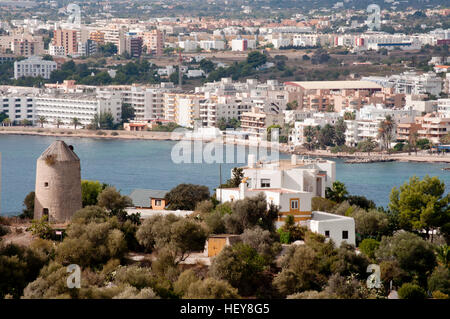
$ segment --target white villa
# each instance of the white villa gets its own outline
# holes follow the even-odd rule
[[[296,155],[292,155],[291,160],[283,160],[268,163],[256,162],[254,154],[250,154],[248,158],[248,165],[243,168],[244,178],[239,188],[217,188],[216,193],[217,199],[221,202],[231,202],[264,193],[269,205],[273,204],[279,206],[279,216],[276,226],[281,227],[287,215],[293,215],[296,222],[306,226],[313,231],[332,239],[338,247],[344,241],[355,245],[355,226],[353,218],[322,212],[312,211],[312,198],[316,196],[325,197],[325,187],[331,187],[335,179],[335,162],[321,159],[305,159],[299,160]]]

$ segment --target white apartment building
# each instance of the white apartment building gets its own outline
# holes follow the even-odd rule
[[[402,93],[407,95],[412,94],[416,95],[423,94],[431,94],[436,96],[440,95],[443,89],[443,79],[432,72],[421,74],[414,72],[405,72],[397,75],[392,75],[388,77],[364,77],[360,80],[365,81],[371,81],[383,86],[383,87],[387,87],[394,88],[396,93]]]
[[[179,41],[178,43],[179,47],[183,49],[185,53],[186,52],[195,52],[199,46],[199,43],[196,41],[189,40],[185,40],[183,41]]]
[[[124,53],[126,50],[126,37],[125,35],[127,31],[127,28],[121,25],[111,25],[107,27],[100,30],[100,31],[104,33],[104,42],[107,43],[112,43],[116,45],[118,52],[116,53],[120,54]]]
[[[200,101],[200,113],[199,113],[203,128],[204,127],[216,127],[219,119],[229,120],[234,118],[240,121],[243,113],[251,110],[252,104],[245,99],[237,97],[209,95],[211,94],[207,93],[205,95],[205,99]]]
[[[72,127],[71,121],[75,118],[77,118],[83,126],[90,124],[94,120],[95,114],[99,115],[103,112],[109,112],[112,114],[115,123],[119,122],[121,118],[121,110],[122,104],[121,97],[116,94],[112,94],[108,97],[104,96],[104,97],[97,96],[96,94],[77,93],[75,94],[44,94],[36,97],[36,118],[43,116],[45,117],[47,122],[46,126],[53,127],[57,120],[61,120],[64,127]]]
[[[446,98],[448,99],[439,99],[437,103],[437,112],[439,117],[446,118],[450,118],[450,98]]]
[[[200,119],[200,105],[201,101],[205,99],[204,94],[180,93],[164,93],[164,119],[170,121],[176,122],[178,125],[191,128],[194,127],[194,120]]]
[[[241,127],[243,131],[255,136],[261,138],[267,135],[267,128],[273,125],[278,125],[283,128],[284,122],[284,115],[281,113],[277,114],[271,113],[265,113],[261,108],[257,107],[252,107],[251,111],[246,112],[242,113],[241,118]]]
[[[414,122],[414,118],[416,115],[416,111],[412,110],[401,110],[387,109],[380,105],[375,106],[373,105],[366,105],[357,112],[355,120],[345,120],[347,127],[345,134],[346,140],[346,144],[349,146],[355,146],[360,142],[366,139],[370,138],[379,143],[380,143],[378,135],[380,122],[384,120],[388,114],[391,116],[396,124],[401,123],[410,123]],[[394,133],[393,138],[393,142],[396,138]]]
[[[23,120],[27,120],[34,124],[35,118],[35,98],[34,94],[28,93],[12,92],[8,90],[0,90],[0,113],[5,113],[8,117],[12,124],[20,124]]]
[[[380,142],[378,137],[379,121],[363,120],[345,120],[347,128],[345,133],[346,145],[351,146],[356,146],[360,142],[369,138],[379,143]]]
[[[312,211],[312,198],[316,196],[324,197],[326,187],[331,187],[335,180],[336,174],[335,162],[321,159],[299,160],[296,155],[291,156],[291,160],[283,160],[271,162],[256,162],[255,154],[249,154],[248,159],[248,165],[243,168],[244,179],[238,188],[217,188],[216,193],[217,199],[221,202],[232,202],[255,196],[261,193],[265,195],[268,205],[272,204],[279,207],[279,217],[276,223],[276,227],[281,227],[288,215],[294,216],[294,221],[311,229],[331,239],[338,247],[344,240],[350,244],[355,244],[355,228],[353,218],[321,212]]]
[[[271,42],[276,50],[282,47],[286,47],[291,45],[292,44],[291,39],[287,38],[283,38],[280,36],[279,38],[275,38],[271,40]]]
[[[171,82],[162,82],[161,84],[149,86],[131,85],[123,85],[111,86],[97,87],[97,94],[108,96],[112,91],[121,97],[122,103],[131,105],[135,111],[135,120],[143,120],[164,119],[165,116],[164,111],[164,93],[178,90]]]
[[[200,48],[207,51],[214,50],[225,50],[225,42],[221,40],[201,40],[199,43]]]
[[[307,34],[295,34],[293,38],[292,43],[294,47],[311,47],[316,46],[319,44],[319,40],[317,35]]]
[[[447,133],[450,132],[450,118],[446,117],[440,117],[435,113],[430,113],[421,118],[416,118],[416,122],[418,122],[421,124],[422,128],[418,130],[418,135],[419,133],[420,138],[425,138],[429,140],[434,144],[439,144],[442,137],[446,136]]]
[[[339,113],[329,112],[331,113],[316,113],[312,114],[312,117],[306,118],[302,121],[297,121],[294,123],[294,127],[289,133],[289,143],[293,144],[294,146],[298,146],[302,145],[306,142],[306,138],[304,136],[304,132],[306,127],[315,127],[319,126],[322,127],[326,125],[326,124],[335,125],[337,121],[341,118]]]
[[[248,48],[248,43],[247,39],[233,39],[232,41],[232,45],[231,47],[232,51],[246,51]]]
[[[22,77],[41,77],[45,79],[49,79],[51,74],[57,67],[57,63],[53,61],[47,61],[37,56],[33,56],[25,60],[19,61],[14,62],[14,78],[18,79]]]
[[[49,46],[49,55],[60,57],[62,57],[66,56],[65,47],[63,46],[57,46],[50,43]]]

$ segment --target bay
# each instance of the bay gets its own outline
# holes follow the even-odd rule
[[[170,141],[128,140],[92,138],[31,136],[17,135],[1,135],[0,140],[0,151],[2,155],[2,165],[1,214],[6,215],[14,215],[21,212],[23,200],[28,193],[34,190],[36,169],[36,160],[45,149],[55,140],[62,139],[68,144],[73,145],[77,154],[81,159],[82,179],[97,180],[115,186],[124,194],[129,194],[134,188],[164,189],[168,190],[181,183],[189,183],[207,185],[212,193],[219,183],[219,164],[194,163],[190,164],[177,164],[172,161],[171,154],[172,148],[178,142]],[[363,195],[370,199],[374,200],[377,205],[387,206],[392,187],[401,185],[413,175],[421,177],[426,175],[437,176],[446,184],[448,192],[450,185],[450,171],[441,170],[448,164],[395,162],[364,164],[346,164],[340,159],[334,159],[336,163],[336,169],[337,179],[345,183],[350,193],[354,195]],[[222,167],[222,181],[228,180],[232,168],[243,164],[224,163]],[[289,158],[288,154],[280,154],[280,158]]]

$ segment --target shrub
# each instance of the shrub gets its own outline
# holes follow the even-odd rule
[[[117,132],[113,131],[112,133],[111,131],[111,136],[117,136],[120,134]]]
[[[192,283],[190,285],[185,296],[186,299],[235,299],[239,298],[238,291],[230,285],[227,281],[214,279],[215,278],[208,278],[203,280],[199,280]]]
[[[287,299],[329,299],[333,298],[333,296],[329,296],[325,291],[320,292],[313,290],[308,290],[310,291],[305,291],[301,293],[298,293],[287,296]]]
[[[313,197],[312,200],[312,210],[315,211],[319,211],[330,212],[336,204],[336,203],[328,199],[321,197]]]
[[[173,210],[194,210],[197,204],[202,201],[209,199],[210,196],[208,187],[200,185],[188,184],[180,184],[171,190],[166,194],[165,198],[168,203],[169,208]]]
[[[449,295],[443,293],[439,291],[435,291],[432,293],[432,297],[435,299],[450,299]]]
[[[285,244],[289,244],[290,242],[290,233],[287,231],[285,231],[281,228],[280,227],[277,231],[277,232],[280,236],[280,243]]]
[[[207,214],[212,212],[214,208],[213,203],[209,200],[205,200],[198,203],[197,204],[195,208],[195,212],[197,212],[201,214]]]
[[[0,237],[1,237],[8,234],[9,232],[10,234],[10,230],[9,227],[5,226],[0,224]]]
[[[181,273],[177,280],[174,284],[174,292],[181,296],[185,295],[187,292],[190,285],[195,282],[199,280],[200,280],[192,269],[188,269]]]
[[[259,254],[265,258],[267,263],[271,263],[275,257],[280,251],[281,247],[279,243],[275,243],[274,239],[269,231],[263,229],[259,227],[256,227],[252,229],[246,229],[241,236],[242,242],[256,250]]]
[[[383,237],[375,254],[378,259],[382,261],[397,261],[400,268],[406,272],[409,276],[416,276],[421,284],[425,286],[426,282],[426,278],[436,266],[436,259],[435,252],[432,245],[416,235],[405,231],[394,234],[392,237]]]
[[[375,258],[375,251],[378,249],[380,242],[374,239],[368,238],[362,241],[359,246],[360,251],[370,258],[373,259]]]
[[[30,227],[30,231],[31,231],[33,235],[40,237],[38,238],[48,239],[52,238],[53,232],[53,230],[48,222],[48,216],[44,214],[39,221],[34,220],[32,221],[32,225]]]
[[[433,272],[428,279],[428,289],[432,292],[436,291],[440,291],[442,293],[449,295],[450,293],[450,269],[444,266],[438,266]]]
[[[95,267],[106,263],[109,259],[114,258],[119,259],[123,257],[127,247],[123,232],[116,228],[113,221],[109,221],[101,223],[91,222],[87,224],[72,223],[67,230],[67,236],[64,240],[58,247],[56,253],[56,260],[64,264],[69,264],[74,263],[84,267]]]
[[[155,249],[160,249],[169,247],[172,252],[174,252],[179,259],[177,262],[184,260],[188,256],[190,251],[198,251],[203,249],[207,235],[206,231],[198,222],[185,218],[176,217],[175,215],[171,214],[163,216],[159,215],[148,219],[140,226],[136,234],[136,237],[139,243],[148,251]]]
[[[410,283],[406,283],[402,285],[398,291],[398,294],[401,299],[406,299],[421,300],[426,299],[426,294],[423,288],[415,284]]]
[[[0,246],[0,299],[4,298],[5,294],[9,294],[14,298],[19,298],[22,294],[24,289],[28,283],[36,279],[39,274],[40,269],[49,261],[49,255],[42,249],[32,247],[26,248],[12,244],[8,245]]]
[[[224,216],[224,221],[227,232],[235,234],[241,234],[244,230],[258,225],[262,228],[270,231],[274,231],[274,222],[278,216],[278,208],[271,204],[268,210],[265,194],[261,193],[256,196],[247,198],[234,202],[232,208],[233,212]]]
[[[228,281],[232,286],[238,289],[240,295],[250,295],[257,290],[261,274],[266,264],[263,257],[257,253],[255,249],[247,245],[240,243],[238,243],[232,246],[228,246],[223,249],[220,254],[215,257],[211,265],[209,272],[210,276],[216,279]]]

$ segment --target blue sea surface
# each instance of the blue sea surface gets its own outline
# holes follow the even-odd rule
[[[0,151],[2,155],[2,165],[1,214],[14,215],[20,213],[24,197],[35,188],[36,160],[40,155],[54,140],[61,139],[73,146],[81,161],[82,179],[96,180],[116,186],[124,194],[129,194],[134,189],[139,188],[162,189],[168,190],[181,183],[189,183],[207,185],[212,193],[220,181],[219,164],[177,164],[172,161],[171,156],[172,147],[178,142],[168,141],[128,140],[93,138],[28,136],[20,135],[0,135]],[[413,175],[421,177],[426,175],[437,176],[447,185],[447,192],[450,185],[450,171],[441,170],[445,164],[395,162],[364,164],[345,164],[341,159],[335,159],[337,179],[345,183],[349,192],[355,195],[363,195],[375,201],[377,205],[387,206],[389,199],[389,194],[392,188],[401,185]],[[221,164],[222,181],[228,180],[232,168],[243,164]],[[288,158],[287,154],[281,154],[280,158]]]

